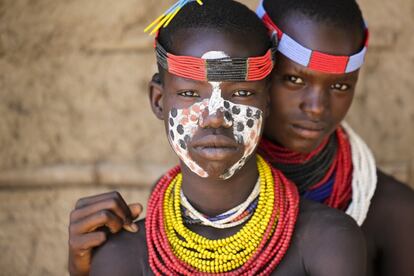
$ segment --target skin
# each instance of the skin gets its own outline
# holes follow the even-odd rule
[[[349,216],[313,202],[302,200],[300,206],[299,216],[289,249],[277,269],[270,274],[280,276],[320,275],[365,275],[364,270],[365,265],[364,240],[360,231]],[[96,250],[91,267],[91,276],[120,275],[130,276],[145,275],[153,275],[148,263],[148,256],[145,235],[145,228],[144,221],[140,220],[137,224],[141,230],[137,233],[130,233],[126,231],[122,231],[115,236],[111,236],[104,245]],[[191,227],[193,231],[211,238],[221,238],[237,231],[240,227],[231,228],[231,230],[223,231],[207,227]]]
[[[70,215],[69,234],[69,264],[68,269],[71,276],[82,276],[89,275],[90,266],[93,248],[102,245],[106,240],[109,233],[116,233],[123,229],[133,232],[138,232],[138,227],[132,221],[138,217],[142,211],[142,205],[138,203],[127,205],[121,195],[117,191],[83,198],[78,200]]]
[[[271,275],[338,275],[365,275],[365,243],[362,233],[351,218],[340,212],[312,202],[303,201],[300,206],[300,212],[290,248],[278,268]],[[205,165],[200,158],[199,163],[210,175],[205,179],[194,173],[181,162],[183,178],[183,191],[198,210],[210,216],[223,212],[243,202],[254,187],[258,175],[255,158],[249,158],[244,166],[228,179],[224,180],[219,177],[230,165],[232,160],[239,156],[242,148],[231,151],[217,147],[218,154],[213,159],[204,154]],[[91,266],[91,275],[152,275],[148,263],[144,220],[137,223],[140,230],[136,234],[121,230],[118,234],[109,236],[107,242],[96,249]],[[197,99],[182,95],[181,91],[198,91],[201,98],[210,97],[211,89],[207,82],[200,82],[182,79],[163,71],[163,83],[150,82],[150,98],[153,111],[157,117],[167,123],[168,113],[172,107],[187,106]],[[198,29],[196,33],[189,31],[184,31],[176,36],[175,50],[181,55],[201,56],[205,52],[218,49],[226,52],[231,56],[253,56],[257,50],[257,46],[237,43],[242,39],[230,34],[221,34],[209,29]],[[222,83],[223,98],[256,107],[266,112],[268,105],[268,98],[266,80],[256,82]],[[209,135],[233,137],[225,127],[225,119],[218,113],[206,115],[203,119],[203,126],[197,130],[200,139]],[[233,234],[239,230],[241,226],[227,229],[219,229],[197,225],[190,228],[194,231],[211,239],[223,238]],[[252,95],[240,97],[237,92],[242,90],[255,91]],[[196,134],[194,140],[198,139]]]
[[[354,91],[358,77],[358,71],[346,74],[329,74],[312,71],[294,62],[279,54],[277,58],[278,62],[273,75],[271,94],[271,112],[265,128],[265,136],[272,141],[281,145],[293,151],[307,153],[313,150],[336,129],[347,113],[352,102]],[[368,243],[368,275],[378,275],[382,276],[401,275],[407,276],[414,275],[414,264],[411,257],[414,250],[414,240],[411,235],[414,231],[414,193],[409,187],[378,170],[378,183],[367,218],[362,227]],[[315,22],[304,16],[294,14],[284,18],[279,24],[282,30],[306,47],[335,55],[349,55],[358,52],[362,44],[362,38],[357,36],[357,32],[351,32],[339,29],[329,24]],[[341,87],[346,89],[335,89]]]

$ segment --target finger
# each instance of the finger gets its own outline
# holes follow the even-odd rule
[[[128,205],[131,215],[131,216],[133,220],[137,219],[142,212],[143,208],[143,206],[139,203],[133,203]]]
[[[98,231],[90,233],[78,236],[75,238],[70,238],[69,241],[70,253],[77,256],[83,257],[87,257],[86,255],[90,254],[91,249],[95,247],[99,246],[105,242],[107,238],[106,234],[102,231]]]
[[[94,202],[89,205],[73,210],[70,215],[70,221],[75,222],[85,217],[89,216],[102,210],[110,210],[124,221],[124,223],[130,224],[132,222],[132,218],[130,209],[122,198],[116,198],[110,197],[100,201]]]
[[[132,223],[128,225],[129,224],[124,224],[123,226],[123,230],[124,229],[129,232],[136,233],[139,229],[136,223],[132,222],[134,223]]]
[[[77,201],[75,205],[75,209],[80,208],[105,199],[112,198],[121,198],[122,200],[122,196],[116,191],[112,191],[110,192],[104,193],[92,196],[82,198]]]
[[[88,216],[76,222],[71,223],[69,227],[69,231],[70,235],[77,235],[86,233],[91,232],[95,230],[100,227],[104,226],[108,227],[111,233],[117,233],[121,229],[124,224],[123,220],[108,210],[101,210]]]
[[[132,220],[136,220],[142,212],[143,207],[142,206],[142,205],[138,203],[134,203],[128,205],[131,212]],[[132,232],[134,233],[138,231],[139,229],[138,225],[132,221],[131,224],[124,224],[123,227],[126,231]]]

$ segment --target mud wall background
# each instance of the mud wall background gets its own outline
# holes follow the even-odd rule
[[[144,27],[174,1],[136,0],[111,1],[107,0],[70,1],[44,0],[0,0],[0,253],[0,275],[66,275],[68,215],[77,198],[118,188],[129,201],[145,202],[150,184],[164,171],[176,162],[175,157],[167,144],[161,122],[155,119],[149,107],[146,88],[149,78],[156,69],[152,47],[152,39],[142,32]],[[348,120],[373,149],[380,167],[414,187],[414,90],[414,49],[414,2],[410,0],[361,0],[360,4],[371,29],[371,46],[361,74],[356,96]],[[255,0],[241,1],[253,9],[256,4]]]

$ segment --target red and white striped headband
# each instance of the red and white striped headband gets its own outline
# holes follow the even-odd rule
[[[164,69],[173,74],[181,77],[201,81],[253,81],[262,80],[270,74],[273,68],[273,63],[275,48],[269,49],[263,56],[242,58],[235,58],[229,57],[214,59],[207,59],[190,56],[180,56],[168,53],[156,39],[155,46],[157,61]]]
[[[291,60],[299,64],[312,70],[319,71],[325,73],[337,74],[348,73],[358,70],[363,64],[367,49],[369,33],[367,27],[365,30],[365,40],[364,47],[356,54],[349,56],[343,56],[331,55],[307,48],[296,41],[287,34],[282,32],[271,19],[264,8],[263,4],[263,0],[261,0],[257,8],[256,13],[262,20],[266,26],[273,34],[277,36],[278,42],[277,50]]]

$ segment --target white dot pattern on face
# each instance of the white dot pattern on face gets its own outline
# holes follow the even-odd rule
[[[197,129],[203,122],[202,114],[207,107],[209,116],[214,116],[219,110],[223,112],[224,116],[224,122],[222,127],[232,127],[235,140],[240,144],[244,145],[244,151],[243,156],[224,173],[221,178],[226,179],[230,178],[235,172],[243,166],[256,147],[259,142],[263,118],[263,112],[256,107],[233,103],[223,99],[221,95],[220,82],[210,82],[212,89],[212,93],[211,97],[196,103],[187,108],[181,109],[172,109],[169,114],[169,125],[168,135],[170,143],[172,147],[179,157],[193,172],[202,177],[208,177],[208,173],[195,162],[190,156],[188,150],[188,145]],[[203,58],[220,58],[228,56],[222,52],[211,51],[203,55]]]

